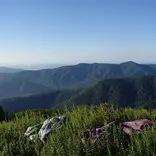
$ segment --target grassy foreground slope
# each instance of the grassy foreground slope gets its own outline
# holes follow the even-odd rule
[[[126,141],[123,134],[119,129],[114,129],[113,135],[110,137],[106,134],[102,140],[97,145],[93,145],[89,144],[83,145],[81,141],[81,133],[87,128],[95,124],[105,124],[111,121],[115,121],[120,122],[146,118],[151,119],[154,121],[156,120],[156,111],[150,112],[144,109],[139,109],[137,110],[129,108],[119,109],[113,107],[109,105],[102,105],[95,107],[88,107],[84,106],[80,108],[74,108],[70,111],[66,109],[62,110],[46,110],[46,112],[43,110],[39,111],[28,111],[24,113],[20,113],[16,114],[14,118],[8,122],[2,122],[0,125],[0,156],[108,156],[122,156],[156,156],[156,132],[154,129],[145,131],[141,135],[133,136],[131,137],[130,141]],[[68,118],[67,127],[59,130],[54,131],[49,137],[47,144],[43,145],[38,141],[36,143],[28,141],[23,135],[28,126],[34,125],[43,121],[47,118],[47,112],[49,112],[49,117],[57,116],[61,114],[65,114]]]

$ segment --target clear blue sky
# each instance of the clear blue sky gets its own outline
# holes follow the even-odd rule
[[[149,62],[156,63],[156,0],[0,0],[0,64],[23,64],[68,63],[66,64],[84,62],[121,62],[129,60],[140,62]]]

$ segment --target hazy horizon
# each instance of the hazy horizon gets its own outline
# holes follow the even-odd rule
[[[1,21],[0,30],[0,65],[27,65],[50,64],[67,64],[90,63],[98,62],[105,63],[119,63],[131,60],[140,63],[152,63],[156,62],[156,23],[155,19],[156,11],[156,1],[152,0],[147,1],[145,0],[123,0],[117,1],[105,0],[107,1],[99,0],[81,0],[77,1],[69,0],[55,0],[53,1],[49,0],[45,1],[39,0],[13,0],[15,1],[2,0],[0,3],[0,17]]]
[[[14,68],[23,69],[30,70],[28,69],[36,70],[41,69],[56,68],[63,66],[77,65],[83,63],[93,64],[94,63],[104,63],[108,64],[106,63],[111,64],[119,64],[127,62],[134,62],[140,64],[155,64],[156,66],[156,62],[136,62],[132,60],[126,60],[128,61],[118,62],[81,62],[77,63],[61,64],[62,63],[58,64],[60,63],[56,64],[58,63],[54,64],[56,63],[46,64],[20,64],[22,65],[18,64],[17,65],[9,64],[0,64],[0,67]]]

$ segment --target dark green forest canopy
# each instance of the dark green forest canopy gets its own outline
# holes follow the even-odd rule
[[[27,109],[50,108],[55,108],[67,106],[69,107],[73,105],[73,104],[78,105],[84,104],[91,105],[96,105],[102,103],[109,103],[122,107],[130,106],[134,108],[136,107],[155,108],[156,108],[156,76],[143,76],[145,77],[129,78],[106,79],[105,79],[99,82],[91,87],[84,89],[83,87],[82,89],[66,90],[55,91],[42,94],[35,95],[33,96],[17,97],[8,99],[0,100],[0,104],[5,110],[10,111],[22,111]]]
[[[5,113],[4,110],[1,108],[3,107],[0,107],[0,122],[6,119],[7,117],[6,111]]]

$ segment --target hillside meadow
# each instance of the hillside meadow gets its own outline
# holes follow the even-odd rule
[[[0,156],[107,156],[105,155],[112,156],[156,156],[156,134],[155,127],[146,130],[142,133],[138,135],[134,135],[127,139],[124,133],[120,129],[120,127],[114,127],[112,135],[108,135],[109,132],[104,135],[97,144],[91,144],[89,141],[84,145],[81,140],[82,133],[88,128],[94,125],[102,124],[106,124],[112,121],[117,121],[115,122],[121,123],[124,121],[131,121],[137,119],[150,119],[156,121],[156,110],[149,111],[144,109],[120,108],[115,107],[111,105],[106,104],[102,104],[98,106],[89,106],[91,107],[84,106],[78,107],[74,107],[70,110],[66,108],[62,109],[48,110],[29,110],[25,112],[18,113],[13,115],[9,121],[3,121],[0,125]],[[42,122],[48,118],[53,118],[51,117],[62,115],[62,114],[67,116],[68,118],[66,126],[56,130],[51,133],[48,139],[46,144],[41,143],[39,139],[35,142],[30,141],[28,138],[24,137],[25,132],[28,127]]]

